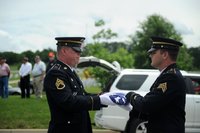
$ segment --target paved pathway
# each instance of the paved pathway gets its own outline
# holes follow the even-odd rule
[[[0,129],[0,133],[47,133],[47,129]],[[120,133],[118,132],[107,130],[94,129],[93,132],[94,133]]]

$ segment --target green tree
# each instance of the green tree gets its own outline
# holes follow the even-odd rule
[[[192,62],[193,70],[195,70],[200,71],[200,46],[198,47],[194,48],[196,47],[189,48],[189,50],[188,50],[190,55],[193,57],[193,64]]]
[[[132,54],[127,51],[126,49],[122,48],[118,48],[116,52],[113,53],[109,56],[107,56],[107,60],[109,61],[113,61],[114,60],[118,61],[121,66],[121,67],[126,68],[131,68],[133,65],[133,61]]]
[[[193,64],[193,57],[188,53],[188,49],[187,49],[186,45],[183,45],[180,49],[179,56],[178,54],[177,64],[180,69],[185,70],[189,70],[187,71],[191,70],[195,70],[193,68],[192,62]]]
[[[56,53],[55,50],[49,49],[45,49],[41,51],[32,52],[31,50],[28,50],[18,54],[19,53],[11,52],[0,52],[0,57],[5,57],[7,59],[7,63],[10,65],[15,65],[20,66],[22,59],[24,56],[28,57],[30,62],[33,63],[34,63],[34,59],[36,55],[39,55],[42,59],[44,62],[48,62],[49,58],[48,60],[48,54],[50,51]]]
[[[11,65],[18,64],[20,62],[21,64],[21,58],[22,58],[20,54],[12,52],[4,52],[0,53],[1,58],[2,57],[5,57],[6,59],[8,64]]]
[[[97,21],[96,20],[95,25],[96,27],[100,27],[102,29],[99,31],[95,34],[94,34],[92,38],[93,38],[95,42],[97,41],[98,42],[102,40],[104,41],[104,40],[108,41],[108,40],[118,36],[117,33],[112,32],[112,30],[110,28],[106,29],[104,29],[105,22],[103,22],[105,21],[101,19]]]
[[[94,56],[108,61],[109,62],[118,61],[122,66],[123,67],[132,67],[133,63],[133,59],[127,49],[129,48],[127,44],[120,42],[111,42],[110,40],[113,38],[117,37],[117,33],[113,32],[109,29],[104,29],[105,23],[102,19],[95,22],[95,26],[102,29],[99,30],[102,32],[98,32],[93,36],[94,42],[95,43],[87,44],[87,45],[84,49],[83,56]],[[105,31],[109,31],[110,32],[105,32]],[[104,40],[105,38],[106,40],[106,41]]]
[[[90,44],[87,44],[87,45],[84,50],[83,55],[84,56],[94,56],[98,58],[100,58],[112,63],[114,61],[115,61],[119,62],[122,67],[132,67],[133,63],[132,55],[128,52],[126,44],[119,42],[111,42],[111,39],[117,37],[117,33],[115,33],[110,29],[104,29],[105,23],[103,20],[97,20],[99,21],[95,22],[95,26],[100,29],[94,36],[93,34],[94,43]],[[105,71],[99,68],[95,68],[93,69],[89,69],[89,72],[93,74],[93,75],[102,86],[103,88],[107,81],[112,75],[111,75]]]
[[[41,51],[37,51],[35,52],[35,56],[33,58],[37,55],[39,55],[42,61],[44,61],[46,64],[49,60],[48,55],[49,52],[54,52],[55,54],[57,53],[53,50],[49,48],[50,49],[45,49]]]
[[[84,49],[83,56],[96,56],[94,57],[105,59],[106,57],[107,55],[108,57],[109,52],[105,47],[104,49],[104,44],[100,43],[96,43],[94,44],[88,44]]]
[[[108,48],[108,51],[112,53],[116,52],[119,48],[124,48],[122,49],[128,50],[129,49],[129,45],[122,42],[111,42],[109,43],[107,42],[106,41],[104,46],[107,50]]]
[[[166,19],[159,15],[156,14],[149,16],[146,18],[148,19],[141,23],[139,29],[134,36],[130,36],[132,42],[131,51],[133,51],[134,63],[135,68],[152,68],[150,65],[150,60],[147,54],[147,50],[151,47],[151,42],[150,37],[153,36],[157,36],[175,39],[175,40],[180,41],[182,41],[181,35],[177,32],[172,24]],[[191,56],[187,53],[187,49],[185,45],[184,47],[182,47],[180,51],[180,55],[184,55],[184,58],[178,58],[177,64],[181,63],[180,64],[182,70],[183,69],[187,70],[191,69],[191,64],[192,60]]]
[[[21,55],[23,58],[25,56],[29,58],[29,62],[34,63],[34,59],[35,55],[34,52],[33,52],[29,50],[22,52]]]

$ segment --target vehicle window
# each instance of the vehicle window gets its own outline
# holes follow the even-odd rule
[[[194,94],[194,92],[192,88],[192,81],[190,77],[185,76],[184,78],[186,85],[186,93],[189,94]]]
[[[200,77],[188,77],[187,75],[186,80],[187,90],[188,88],[187,93],[190,94],[198,94],[199,96],[200,92]]]
[[[116,87],[121,90],[138,90],[142,84],[143,84],[146,79],[148,75],[124,75],[124,77],[123,75],[117,84]]]
[[[191,78],[192,82],[192,86],[195,94],[200,94],[200,79]]]

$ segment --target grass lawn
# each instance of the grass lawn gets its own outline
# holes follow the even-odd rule
[[[46,97],[40,100],[35,98],[35,97],[33,94],[30,99],[21,99],[21,97],[19,96],[9,96],[9,98],[7,99],[1,99],[0,97],[0,129],[32,129],[36,128],[41,129],[47,129],[50,118],[50,114],[48,105]],[[90,111],[90,115],[92,123],[94,123],[94,115],[95,111]],[[99,90],[95,89],[91,89],[94,91],[92,92],[96,92]],[[94,126],[93,126],[93,128],[98,128]]]
[[[29,128],[47,128],[50,116],[48,107],[47,100],[46,99],[38,100],[33,96],[29,99],[21,99],[21,97],[19,96],[11,96],[7,99],[0,99],[0,105],[1,109],[0,114],[0,128],[3,129],[13,129],[18,128],[22,129]]]

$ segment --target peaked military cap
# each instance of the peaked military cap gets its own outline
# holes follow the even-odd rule
[[[183,44],[179,42],[172,39],[160,37],[151,37],[152,41],[152,45],[150,49],[149,48],[148,53],[150,53],[158,49],[162,49],[173,50],[178,51],[180,46],[184,45]]]
[[[65,46],[70,47],[77,52],[81,53],[82,51],[81,45],[84,43],[85,38],[83,37],[56,37],[55,40],[57,40],[57,45],[60,46]]]

